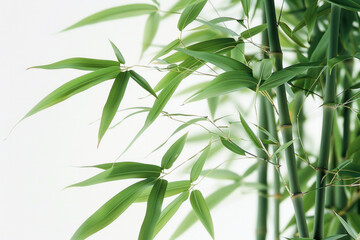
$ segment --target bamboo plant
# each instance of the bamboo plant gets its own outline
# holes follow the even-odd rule
[[[214,2],[203,0],[178,0],[168,9],[164,1],[154,0],[150,3],[126,3],[93,14],[64,29],[68,31],[94,24],[118,24],[113,20],[147,15],[141,52],[142,57],[151,59],[149,64],[128,66],[116,40],[108,45],[114,50],[115,60],[94,59],[78,57],[33,67],[43,69],[75,69],[87,72],[54,90],[31,109],[23,119],[35,114],[105,81],[114,80],[100,118],[98,136],[98,147],[108,131],[120,124],[113,119],[124,110],[133,111],[124,119],[147,113],[145,121],[117,159],[109,159],[106,163],[92,166],[101,172],[96,175],[68,187],[80,187],[126,179],[140,180],[116,194],[85,221],[72,236],[71,240],[81,240],[90,237],[110,224],[135,202],[146,202],[146,211],[139,231],[138,240],[154,239],[170,220],[177,221],[179,216],[174,216],[186,201],[193,207],[168,239],[178,239],[199,219],[211,238],[215,238],[216,234],[211,211],[239,188],[251,188],[258,194],[257,219],[253,229],[256,239],[360,239],[360,124],[359,104],[360,72],[358,67],[360,56],[360,2],[356,0],[293,1],[255,0],[234,0]],[[180,124],[166,139],[153,139],[160,144],[154,151],[163,151],[162,159],[157,164],[123,161],[128,148],[138,148],[136,141],[161,115],[170,120]],[[128,82],[133,81],[147,93],[151,106],[135,106],[129,109],[122,109],[121,103],[126,94]],[[168,112],[165,105],[176,97],[180,97],[189,105],[199,101],[210,109],[197,114],[185,112]],[[321,136],[316,136],[306,127],[314,123],[313,118],[306,110],[316,99],[323,112]],[[170,42],[158,44],[156,34],[162,30],[161,23],[171,18],[178,22],[173,31],[177,32],[179,37]],[[165,73],[155,86],[151,85],[141,71],[142,67]],[[281,219],[282,202],[292,201],[291,219]],[[222,184],[231,179],[231,183],[214,190],[210,186],[199,184],[209,177]],[[187,150],[196,140],[203,144],[190,158],[184,158],[182,152]],[[187,84],[182,80],[202,74],[208,81]],[[252,166],[235,169],[233,165],[245,159],[253,160]],[[175,181],[167,181],[174,170],[185,177]],[[251,105],[239,101],[239,95],[253,100]],[[214,192],[205,197],[201,191],[207,186]],[[316,149],[309,142],[321,140],[320,149]],[[222,106],[230,104],[232,111],[227,113]],[[257,169],[257,182],[250,181]]]

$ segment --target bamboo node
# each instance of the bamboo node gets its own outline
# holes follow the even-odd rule
[[[315,168],[316,170],[317,171],[327,172],[329,170],[327,168],[323,167],[319,167]]]
[[[282,194],[274,194],[273,197],[275,199],[281,199],[282,198]]]
[[[282,52],[270,52],[270,56],[282,56],[283,55]]]
[[[299,198],[303,196],[305,194],[301,192],[298,193],[294,194],[291,194],[291,199]]]
[[[280,130],[290,128],[292,127],[292,124],[285,124],[279,127]]]

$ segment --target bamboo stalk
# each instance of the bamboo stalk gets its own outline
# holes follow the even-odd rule
[[[268,193],[267,188],[258,191],[258,211],[257,215],[256,238],[258,240],[265,240],[267,232],[267,223],[268,201],[268,196],[267,198]],[[262,159],[268,159],[268,157],[264,150],[260,149],[257,149],[257,154],[259,159],[258,174],[258,183],[262,185],[267,186],[267,163]],[[267,120],[266,101],[265,97],[260,95],[259,118],[259,125],[267,130]],[[258,135],[260,139],[266,139],[266,134],[259,130]]]
[[[273,206],[273,216],[274,214],[273,223],[274,239],[276,240],[280,240],[280,204],[281,200],[280,181],[278,170],[278,166],[279,162],[278,158],[273,160],[275,162],[276,166],[274,167],[273,176],[273,193],[274,197]],[[278,141],[278,137],[276,125],[274,111],[272,106],[270,102],[266,100],[266,108],[268,123],[268,129],[271,135]],[[275,152],[278,148],[278,146],[274,145],[273,148],[273,152]]]
[[[329,157],[330,147],[330,141],[332,132],[334,113],[335,109],[332,105],[336,102],[336,82],[335,84],[336,69],[334,68],[331,73],[329,69],[327,70],[325,87],[323,111],[323,119],[320,152],[317,169],[316,180],[315,214],[314,227],[314,239],[323,239],[324,218],[325,196],[325,186],[326,182],[324,178]],[[329,60],[337,55],[340,14],[340,8],[332,4],[331,7],[330,32],[327,59]]]
[[[287,148],[285,149],[286,163],[288,172],[292,203],[295,211],[295,215],[300,237],[309,237],[306,221],[302,198],[302,194],[298,179],[295,153],[293,143]],[[265,0],[265,9],[270,50],[272,56],[274,60],[274,70],[277,71],[282,69],[282,53],[278,33],[275,9],[274,0]],[[288,142],[293,140],[292,131],[292,124],[290,120],[287,98],[285,90],[285,85],[280,85],[276,90],[278,105],[280,126],[284,142]]]

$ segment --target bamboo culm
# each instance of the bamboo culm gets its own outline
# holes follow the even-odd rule
[[[297,172],[295,152],[293,143],[287,148],[285,149],[286,163],[289,179],[289,184],[292,202],[295,212],[296,221],[300,237],[309,237],[304,208],[303,207],[302,194],[299,183]],[[277,26],[277,22],[275,9],[274,0],[265,0],[265,10],[267,23],[267,27],[269,39],[269,44],[271,56],[274,61],[274,70],[278,71],[282,69],[282,52],[281,50]],[[292,131],[292,124],[290,118],[286,93],[284,84],[276,88],[276,92],[278,104],[279,115],[279,119],[282,137],[284,142],[288,142],[293,140]]]
[[[324,178],[329,158],[330,148],[330,142],[333,126],[334,110],[335,112],[334,106],[336,98],[336,85],[335,81],[336,71],[335,67],[330,74],[330,69],[327,70],[325,87],[324,98],[323,112],[322,133],[321,138],[320,153],[317,167],[316,182],[315,210],[314,229],[314,239],[323,239],[324,221],[325,195],[325,188],[326,182]],[[330,32],[327,59],[329,60],[337,55],[339,30],[340,14],[340,8],[332,4],[331,7]]]

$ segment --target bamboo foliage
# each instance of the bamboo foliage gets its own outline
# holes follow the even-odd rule
[[[354,0],[298,1],[284,1],[282,6],[273,0],[256,1],[239,0],[212,2],[205,0],[176,0],[168,7],[169,2],[152,0],[152,3],[126,3],[91,14],[63,31],[99,24],[117,24],[115,20],[146,15],[143,43],[139,47],[142,57],[151,59],[149,64],[129,65],[121,52],[121,39],[111,43],[115,60],[75,57],[48,64],[31,67],[38,69],[74,69],[88,72],[57,88],[38,103],[25,115],[24,119],[66,100],[77,94],[106,81],[113,81],[101,115],[98,134],[98,145],[107,133],[127,119],[142,113],[147,113],[145,121],[116,160],[94,166],[101,173],[68,187],[81,187],[128,179],[137,179],[135,183],[119,192],[86,220],[73,235],[72,240],[86,239],[110,224],[135,202],[147,204],[138,239],[154,239],[167,229],[167,222],[178,220],[178,213],[187,203],[191,210],[172,235],[165,239],[177,239],[199,220],[211,239],[217,237],[216,216],[212,210],[240,188],[254,190],[258,195],[256,226],[250,232],[259,240],[279,239],[285,235],[289,239],[359,239],[360,202],[359,197],[360,165],[359,68],[360,50],[359,17],[360,3]],[[152,138],[157,147],[152,151],[162,151],[162,157],[154,164],[124,161],[124,154],[131,148],[143,149],[135,142],[161,116],[180,125],[165,139]],[[123,108],[122,100],[126,99],[128,82],[132,82],[148,94],[150,105]],[[313,103],[313,99],[320,101],[323,113],[321,136],[316,136],[306,127],[316,122],[306,110]],[[196,112],[167,112],[167,103],[180,96],[186,106],[198,101],[208,106]],[[169,17],[178,20],[171,30],[178,33],[179,38],[165,43],[154,53],[163,24]],[[279,217],[284,201],[291,201],[293,208],[289,223]],[[200,184],[211,179],[216,182],[217,189],[206,197],[204,189],[212,184]],[[161,79],[152,79],[152,75],[141,72],[144,67],[153,71],[166,72]],[[184,177],[173,182],[167,179],[175,171]],[[320,152],[308,143],[321,138]],[[250,167],[241,167],[243,158],[255,161]],[[192,152],[200,144],[204,144],[189,159],[184,152]],[[128,113],[120,122],[114,124],[116,116]],[[197,81],[196,75],[202,75],[208,79],[204,82]],[[193,82],[186,86],[185,78],[192,78]],[[225,108],[229,103],[232,107],[230,114]],[[257,169],[257,181],[251,180]],[[273,229],[274,236],[268,235],[268,229]],[[273,174],[268,176],[268,169],[272,169]]]

